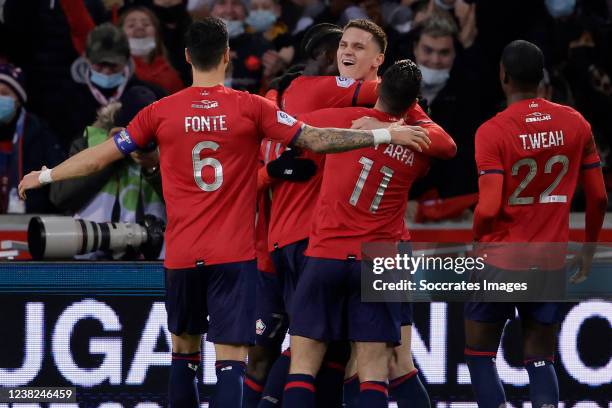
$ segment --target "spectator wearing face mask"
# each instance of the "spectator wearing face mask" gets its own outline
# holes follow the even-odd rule
[[[151,146],[150,150],[134,152],[128,157],[92,175],[71,180],[66,180],[51,184],[50,198],[58,208],[76,217],[97,222],[142,222],[146,213],[165,220],[165,211],[162,199],[161,178],[158,165],[159,161],[158,151]],[[139,86],[133,86],[126,92],[122,102],[114,102],[100,109],[94,122],[85,128],[82,136],[74,140],[70,149],[70,157],[87,148],[100,144],[112,135],[111,130],[116,127],[125,127],[139,111],[155,101],[155,96],[149,89]]]
[[[413,45],[414,59],[422,73],[421,95],[428,103],[432,120],[444,128],[454,139],[458,149],[456,157],[436,164],[421,184],[421,188],[426,190],[436,186],[440,197],[444,198],[477,192],[477,174],[474,159],[474,137],[476,128],[484,120],[478,90],[481,86],[471,61],[466,61],[461,53],[461,48],[457,38],[457,29],[452,18],[434,14],[415,28]]]
[[[126,35],[128,39],[131,55],[135,65],[135,74],[140,79],[158,85],[170,94],[175,92],[185,87],[177,72],[170,64],[166,56],[166,52],[161,35],[159,20],[151,10],[142,6],[136,6],[125,11],[121,14],[119,25]]]
[[[139,79],[158,85],[168,93],[173,93],[185,87],[184,83],[176,69],[170,63],[167,49],[164,44],[166,40],[162,35],[162,27],[160,20],[151,8],[143,6],[132,6],[123,9],[119,18],[118,25],[125,33],[128,39],[132,60],[135,65],[135,73]],[[95,28],[95,24],[91,17],[89,12],[84,3],[78,0],[62,0],[62,4],[72,35],[72,41],[75,49],[81,54],[85,51],[87,43],[87,36]],[[155,0],[152,7],[159,9],[161,15],[166,15],[160,11],[177,8],[165,3],[173,3],[178,0]],[[179,44],[171,44],[182,49]],[[163,3],[164,7],[156,3]]]
[[[48,197],[49,193],[48,186],[26,197],[25,202],[20,200],[17,194],[18,181],[26,174],[34,170],[39,170],[42,166],[53,167],[63,161],[65,156],[55,136],[41,120],[34,114],[27,112],[25,105],[27,97],[23,72],[18,68],[10,64],[0,64],[0,214],[11,213],[50,213],[55,211]]]
[[[82,133],[82,129],[95,120],[97,109],[116,101],[122,101],[123,96],[127,90],[134,86],[143,86],[149,88],[158,99],[166,95],[165,91],[156,85],[138,79],[134,74],[134,65],[132,61],[129,43],[125,34],[119,28],[107,23],[97,27],[89,33],[84,56],[80,57],[72,64],[71,71],[72,78],[75,84],[74,95],[66,95],[66,101],[60,109],[63,121],[63,127],[61,137],[67,144]]]
[[[281,6],[279,0],[251,0],[249,13],[245,21],[250,31],[262,36],[264,39],[272,44],[273,49],[267,51],[262,55],[263,73],[263,78],[267,82],[283,72],[292,63],[295,53],[295,49],[292,43],[292,39],[288,31],[288,27],[283,21],[279,20],[281,13]]]
[[[211,16],[224,20],[227,28],[232,59],[227,74],[225,85],[235,89],[244,90],[254,93],[260,93],[264,68],[262,57],[267,51],[274,50],[273,44],[258,33],[247,29],[246,19],[248,13],[247,2],[239,0],[213,0],[211,4]]]

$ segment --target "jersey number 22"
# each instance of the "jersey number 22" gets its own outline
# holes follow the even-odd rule
[[[561,170],[551,185],[544,191],[540,194],[539,203],[567,203],[567,195],[552,195],[550,194],[560,183],[562,179],[569,169],[569,158],[564,155],[554,155],[545,163],[544,174],[550,174],[555,163],[560,163],[562,166]],[[509,205],[528,205],[534,203],[534,197],[519,197],[520,194],[536,176],[538,168],[537,163],[533,158],[524,158],[516,162],[512,167],[512,175],[517,176],[520,168],[526,165],[529,169],[527,174],[516,189],[509,198]]]

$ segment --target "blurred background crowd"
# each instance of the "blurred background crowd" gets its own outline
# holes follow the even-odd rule
[[[112,127],[125,125],[143,105],[191,85],[190,70],[184,59],[183,33],[191,20],[210,15],[226,20],[233,58],[225,85],[262,95],[279,81],[274,81],[303,59],[301,44],[304,33],[314,24],[326,22],[342,25],[355,18],[367,18],[384,27],[390,41],[382,71],[397,59],[412,58],[424,73],[421,94],[431,117],[448,131],[458,144],[457,158],[437,165],[412,191],[413,198],[429,203],[457,199],[459,211],[473,203],[478,184],[474,160],[474,133],[480,124],[504,108],[505,101],[499,83],[499,58],[503,47],[513,39],[526,39],[539,45],[546,55],[546,74],[539,91],[542,97],[577,108],[591,124],[606,171],[608,188],[612,191],[612,175],[608,172],[612,139],[612,0],[180,0],[0,0],[0,213],[51,213],[74,214],[96,221],[139,221],[145,212],[163,213],[157,151],[141,152],[90,178],[66,182],[29,193],[25,203],[18,200],[15,189],[19,179],[30,171],[55,166],[67,156],[103,141]],[[446,209],[430,219],[457,216],[460,212]],[[573,209],[583,209],[579,193]]]

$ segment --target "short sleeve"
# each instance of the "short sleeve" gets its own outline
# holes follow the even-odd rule
[[[258,112],[258,127],[260,131],[260,137],[268,138],[279,142],[285,145],[290,145],[299,135],[301,131],[302,122],[281,110],[272,102],[264,98],[257,95],[252,95],[253,101],[255,108]]]
[[[155,137],[157,128],[157,119],[155,113],[158,103],[156,102],[141,110],[130,122],[127,127],[127,135],[131,141],[137,145],[137,148],[143,148],[155,141]]]
[[[587,169],[596,168],[600,167],[600,159],[594,139],[591,128],[590,124],[582,116],[581,119],[583,130],[584,147],[583,149],[581,161],[581,169]]]
[[[500,144],[501,136],[498,129],[492,124],[484,123],[477,131],[475,138],[475,158],[479,176],[487,174],[502,174],[504,173],[502,161],[501,148]]]

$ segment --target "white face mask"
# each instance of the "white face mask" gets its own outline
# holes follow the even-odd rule
[[[429,86],[443,85],[448,81],[450,74],[450,69],[432,69],[421,65],[418,66],[422,74],[422,78],[424,85]]]
[[[156,42],[154,37],[145,37],[143,38],[129,38],[129,44],[130,50],[132,55],[137,56],[146,56],[154,50],[156,46]]]

